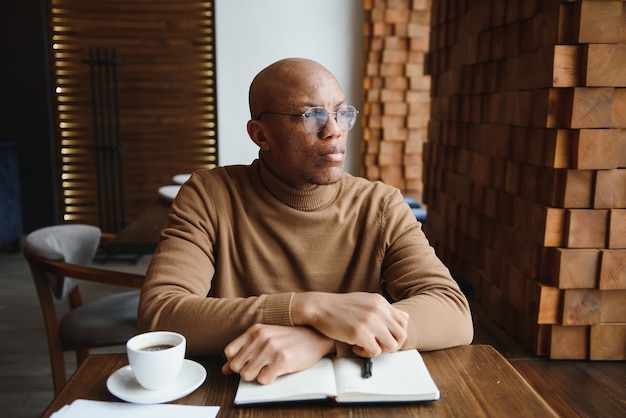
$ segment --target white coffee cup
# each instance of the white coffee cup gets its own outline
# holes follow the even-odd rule
[[[148,390],[158,390],[165,389],[175,383],[185,357],[186,347],[186,340],[183,335],[168,331],[155,331],[137,335],[128,340],[126,344],[126,349],[129,362],[136,379],[142,387]]]

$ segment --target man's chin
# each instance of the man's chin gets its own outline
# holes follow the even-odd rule
[[[324,176],[320,176],[313,179],[311,179],[311,182],[318,185],[329,185],[334,184],[341,180],[342,174],[343,176],[343,171],[340,171],[339,173],[331,175]]]

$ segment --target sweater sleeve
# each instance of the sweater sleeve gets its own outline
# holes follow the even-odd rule
[[[383,244],[383,256],[382,281],[386,284],[386,288],[396,307],[410,314],[408,336],[403,349],[416,348],[422,350],[433,350],[472,343],[473,335],[473,325],[468,301],[449,271],[438,257],[421,229],[421,224],[417,222],[399,193],[394,193],[383,211],[381,225],[381,240]]]
[[[225,346],[255,323],[262,323],[291,326],[290,307],[293,294],[289,292],[248,296],[243,292],[231,291],[233,297],[212,297],[213,281],[216,269],[216,251],[215,232],[217,225],[212,195],[205,192],[205,186],[200,178],[193,176],[189,182],[182,187],[169,215],[169,226],[161,233],[161,240],[149,266],[142,290],[138,313],[138,323],[140,331],[159,330],[174,330],[186,336],[189,354],[222,354]]]

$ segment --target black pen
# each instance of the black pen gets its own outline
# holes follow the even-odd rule
[[[364,365],[363,369],[362,378],[367,378],[365,379],[372,377],[372,367],[373,363],[371,358],[367,358],[365,359],[364,360]]]

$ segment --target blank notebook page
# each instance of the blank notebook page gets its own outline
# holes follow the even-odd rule
[[[399,396],[423,393],[427,394],[438,393],[438,389],[433,383],[420,355],[416,350],[407,350],[388,354],[384,354],[373,359],[372,378],[361,378],[363,367],[363,359],[337,359],[335,367],[338,393],[382,394],[394,396]]]

